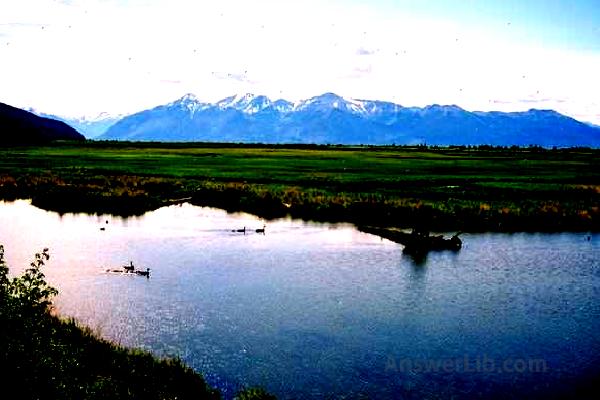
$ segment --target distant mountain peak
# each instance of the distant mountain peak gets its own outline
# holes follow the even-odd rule
[[[336,103],[345,103],[346,101],[343,97],[331,92],[326,92],[326,93],[316,96],[313,97],[306,101],[311,102],[318,102],[324,104],[329,104],[333,105]]]
[[[423,107],[425,110],[429,110],[448,111],[465,111],[465,110],[458,106],[453,104],[451,105],[447,105],[434,104]]]
[[[561,116],[563,115],[559,113],[554,110],[550,109],[539,109],[531,108],[533,109],[529,109],[526,113],[532,114],[547,115],[552,115]]]
[[[314,98],[323,99],[321,100],[330,101],[340,101],[345,99],[341,96],[335,93],[331,92],[327,92],[320,95],[313,97]]]
[[[188,93],[184,95],[177,101],[182,103],[193,102],[199,102],[199,100],[195,94],[191,93]]]
[[[100,136],[106,132],[108,128],[118,121],[128,116],[127,115],[121,114],[111,114],[107,112],[101,112],[94,116],[85,115],[81,116],[70,116],[47,114],[31,108],[25,110],[35,114],[41,117],[48,118],[64,122],[72,127],[89,139],[93,139]]]
[[[293,103],[282,99],[273,101],[266,96],[247,93],[233,95],[214,103],[200,103],[194,95],[187,94],[177,101],[127,117],[111,127],[103,137],[108,139],[187,141],[217,141],[279,143],[404,144],[426,143],[434,145],[468,145],[487,144],[496,145],[589,146],[600,146],[600,130],[584,124],[551,110],[533,110],[510,113],[496,112],[469,112],[456,105],[433,104],[425,107],[404,107],[392,102],[346,98],[331,92],[326,93]]]
[[[326,92],[326,93],[316,96],[310,98],[306,100],[299,102],[296,107],[297,110],[304,110],[308,109],[325,111],[333,109],[340,109],[345,110],[350,108],[350,102],[342,97],[334,93],[330,92]]]
[[[244,94],[237,94],[229,96],[217,102],[217,105],[222,108],[226,108],[241,104],[246,104],[256,97],[253,93],[246,93]]]
[[[257,95],[250,93],[246,93],[244,94],[237,94],[226,98],[216,103],[217,107],[224,109],[232,108],[247,114],[254,114],[264,110],[274,104],[266,95]]]
[[[168,106],[173,106],[178,107],[190,113],[191,116],[198,111],[208,106],[208,104],[200,101],[195,94],[191,93],[187,93],[177,100],[173,102],[168,104]]]
[[[294,107],[294,104],[286,100],[282,99],[278,99],[272,103],[272,107],[277,111],[285,113],[288,112],[292,111]]]

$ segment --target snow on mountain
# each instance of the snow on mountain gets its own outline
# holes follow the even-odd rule
[[[228,97],[215,103],[203,103],[190,93],[171,103],[126,117],[109,128],[102,139],[131,140],[259,142],[276,143],[404,144],[425,143],[435,145],[472,145],[481,144],[504,145],[581,146],[600,147],[600,130],[550,110],[531,110],[524,112],[469,112],[455,105],[443,105],[435,104],[424,107],[406,107],[386,101],[348,99],[333,93],[327,93],[294,103],[281,99],[274,101],[265,96],[247,93]]]
[[[216,106],[222,109],[232,108],[245,113],[246,114],[254,114],[273,106],[274,103],[267,97],[263,95],[256,95],[248,93],[243,95],[236,95],[228,97],[216,103]]]
[[[192,93],[188,93],[183,96],[179,99],[171,103],[167,104],[167,106],[178,107],[189,112],[192,115],[198,111],[205,109],[211,106],[211,104],[202,102]]]
[[[92,139],[103,135],[108,129],[111,126],[119,120],[126,116],[122,114],[113,115],[106,112],[102,112],[95,116],[88,116],[70,117],[48,114],[29,107],[28,111],[41,117],[48,118],[64,122],[74,128],[88,139]]]
[[[308,110],[317,111],[329,111],[333,109],[355,112],[360,110],[360,107],[345,99],[344,98],[333,93],[326,93],[300,102],[297,105],[294,109],[294,111],[304,111]]]
[[[222,109],[231,108],[237,109],[241,106],[242,108],[248,105],[248,104],[255,96],[251,94],[237,95],[238,94],[231,96],[219,101],[215,104],[218,108]]]
[[[349,112],[358,115],[367,116],[365,117],[394,113],[403,108],[402,106],[389,102],[347,98],[331,93],[326,93],[300,102],[294,108],[294,110],[306,110],[308,109],[326,111],[333,109]]]
[[[406,109],[398,104],[383,101],[361,100],[353,100],[362,110],[363,115],[367,118],[380,120],[386,124],[391,124],[397,120],[399,113]]]
[[[272,104],[273,109],[281,113],[285,113],[290,112],[294,109],[294,104],[285,100],[281,99],[275,100]]]

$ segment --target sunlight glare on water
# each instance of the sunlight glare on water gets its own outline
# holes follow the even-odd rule
[[[600,236],[574,233],[552,234],[464,234],[462,251],[431,253],[421,265],[402,253],[402,246],[356,230],[351,225],[310,223],[287,219],[266,222],[250,215],[188,205],[166,207],[135,218],[67,214],[62,216],[35,208],[24,200],[0,205],[0,236],[12,274],[23,270],[35,252],[49,246],[52,257],[46,270],[49,281],[61,290],[55,304],[62,315],[74,316],[106,337],[126,345],[145,348],[159,355],[179,356],[230,397],[242,385],[261,385],[282,398],[354,398],[363,395],[373,398],[500,398],[515,394],[519,397],[559,393],[600,373]],[[544,360],[545,372],[498,370],[506,360]],[[131,261],[140,269],[151,268],[150,279],[131,274],[106,273],[106,269],[117,269]],[[450,372],[415,367],[424,362],[452,363]],[[475,368],[477,362],[494,360],[494,372]],[[477,371],[464,371],[456,360],[468,360]],[[266,224],[265,234],[255,232]]]

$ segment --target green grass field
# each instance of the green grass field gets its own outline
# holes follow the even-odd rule
[[[0,150],[0,194],[3,198],[30,197],[40,206],[61,211],[109,212],[119,214],[139,213],[159,206],[169,199],[191,197],[195,204],[220,206],[227,209],[248,211],[266,217],[275,217],[287,214],[308,219],[331,220],[408,227],[420,224],[432,229],[449,230],[598,230],[600,217],[600,151],[587,149],[554,150],[530,149],[477,149],[455,148],[436,149],[395,147],[305,147],[180,144],[92,143],[83,145],[7,148]]]

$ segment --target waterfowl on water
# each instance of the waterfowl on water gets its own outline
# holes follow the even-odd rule
[[[126,272],[134,272],[135,268],[135,267],[132,262],[133,261],[130,261],[130,265],[123,266],[123,268],[125,271]]]
[[[150,272],[150,268],[147,268],[146,271],[141,271],[139,270],[134,272],[137,274],[141,276],[144,276],[149,277]]]

